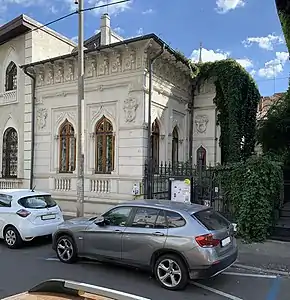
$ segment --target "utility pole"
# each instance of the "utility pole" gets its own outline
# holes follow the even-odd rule
[[[77,115],[77,122],[78,120],[77,129],[77,217],[83,216],[84,212],[84,145],[85,135],[84,112],[84,0],[75,0],[75,4],[78,4],[78,92]]]

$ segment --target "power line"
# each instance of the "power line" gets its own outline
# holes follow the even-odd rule
[[[288,77],[279,77],[267,79],[259,80],[254,80],[257,82],[263,82],[276,80],[289,79],[289,75]]]
[[[35,31],[43,28],[60,21],[76,14],[78,14],[78,10],[72,12],[47,23],[37,27],[31,30],[31,31]],[[111,6],[128,2],[132,1],[130,0],[122,0],[118,1],[101,5],[91,7],[83,9],[82,11],[84,12],[91,11],[97,9],[99,9]]]

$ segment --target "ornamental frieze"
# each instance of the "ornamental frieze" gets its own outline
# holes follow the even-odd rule
[[[85,54],[85,78],[90,78],[106,76],[116,74],[120,74],[140,69],[147,67],[148,58],[150,54],[148,50],[144,52],[144,48],[133,48],[128,46],[114,50],[89,53]],[[67,83],[77,81],[78,75],[78,62],[77,55],[41,65],[37,65],[35,68],[36,74],[36,84],[38,87],[50,85]],[[177,87],[184,89],[189,86],[189,77],[182,69],[182,63],[181,65],[174,60],[166,59],[157,59],[154,64],[154,72],[159,76]]]

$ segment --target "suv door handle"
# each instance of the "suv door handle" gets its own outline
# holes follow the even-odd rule
[[[116,233],[122,233],[122,230],[117,229],[113,231]]]
[[[158,236],[164,236],[164,233],[160,232],[154,232],[153,235]]]

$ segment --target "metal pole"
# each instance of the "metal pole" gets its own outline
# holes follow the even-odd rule
[[[77,127],[77,217],[83,216],[84,212],[84,141],[85,137],[84,114],[84,11],[83,13],[84,5],[84,0],[78,0],[78,94],[77,117],[78,122]]]

